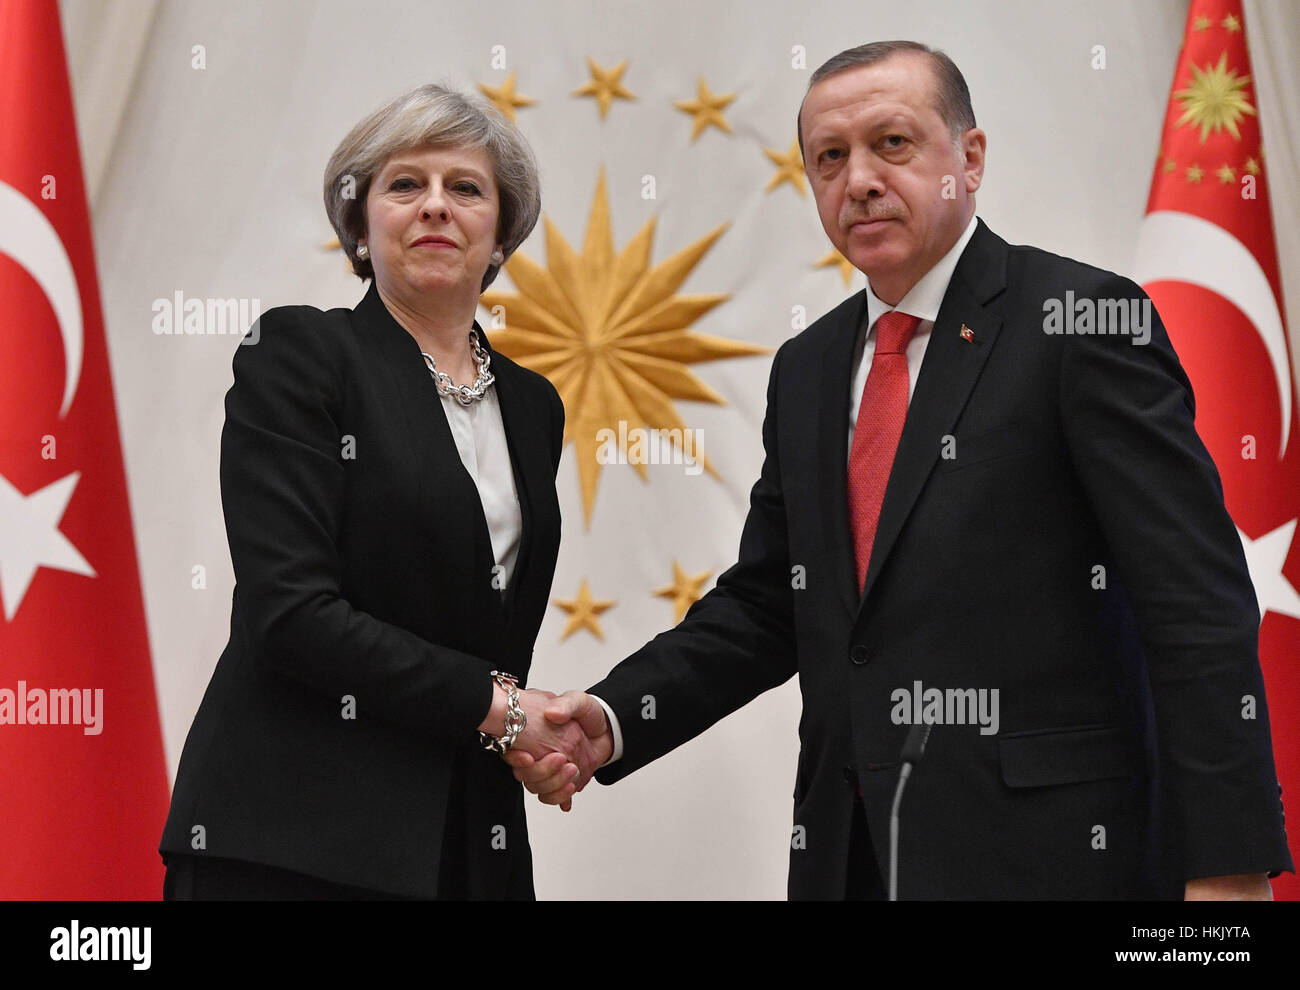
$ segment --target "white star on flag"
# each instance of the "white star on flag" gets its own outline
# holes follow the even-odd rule
[[[1283,567],[1289,551],[1298,520],[1294,519],[1256,540],[1251,540],[1239,528],[1237,532],[1242,543],[1252,581],[1254,585],[1262,622],[1265,613],[1269,610],[1300,619],[1300,596],[1283,573]]]
[[[25,496],[0,474],[0,596],[3,600],[6,622],[13,619],[38,568],[45,567],[95,577],[96,572],[57,527],[79,480],[79,472],[74,472],[29,495]]]

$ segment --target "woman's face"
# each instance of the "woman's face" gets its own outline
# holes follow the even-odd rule
[[[391,297],[417,302],[425,294],[460,290],[477,298],[492,252],[499,247],[496,235],[500,206],[490,158],[482,147],[412,148],[394,155],[374,177],[366,198],[367,236],[359,242],[368,246],[377,284]]]

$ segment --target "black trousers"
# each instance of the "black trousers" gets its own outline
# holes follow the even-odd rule
[[[850,848],[845,900],[887,900],[888,893],[877,864],[875,849],[862,806],[861,797],[853,801],[854,808],[850,836]]]
[[[334,883],[299,873],[261,864],[217,857],[201,857],[169,853],[167,856],[163,900],[402,900],[400,895]]]

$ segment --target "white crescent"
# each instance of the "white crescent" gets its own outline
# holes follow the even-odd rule
[[[1236,238],[1223,228],[1198,216],[1174,211],[1158,211],[1146,215],[1140,229],[1136,254],[1134,280],[1144,286],[1155,281],[1170,280],[1198,285],[1220,295],[1241,310],[1253,325],[1262,340],[1274,369],[1282,418],[1280,458],[1285,455],[1289,435],[1292,391],[1290,367],[1282,318],[1269,281],[1254,255]]]
[[[72,402],[80,377],[83,353],[83,316],[75,271],[57,231],[37,206],[11,186],[0,181],[0,251],[8,255],[31,274],[49,299],[59,325],[64,347],[66,368],[65,388],[59,417],[65,416]]]

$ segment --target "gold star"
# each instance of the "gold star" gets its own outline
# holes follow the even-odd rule
[[[1238,124],[1243,115],[1256,115],[1255,111],[1242,91],[1250,80],[1249,76],[1237,76],[1235,69],[1229,70],[1226,64],[1227,54],[1225,50],[1216,65],[1202,68],[1192,64],[1193,79],[1188,86],[1173,95],[1183,104],[1184,112],[1175,127],[1188,123],[1200,128],[1200,143],[1204,144],[1210,131],[1217,133],[1225,127],[1235,139],[1240,140]]]
[[[846,288],[850,285],[852,276],[856,269],[851,262],[836,249],[832,249],[829,253],[814,263],[814,268],[838,267]]]
[[[683,112],[692,114],[694,118],[692,136],[693,143],[707,126],[713,125],[727,133],[733,133],[731,126],[726,120],[722,112],[735,99],[736,93],[722,94],[712,94],[701,76],[698,80],[696,99],[673,102],[674,107]]]
[[[701,597],[703,584],[712,576],[712,571],[705,572],[689,577],[682,569],[675,559],[673,567],[674,573],[673,585],[652,592],[655,596],[673,599],[675,608],[675,623],[680,623],[691,605]]]
[[[504,266],[520,294],[490,291],[480,297],[483,307],[504,306],[506,327],[490,334],[492,345],[524,366],[548,377],[559,393],[566,410],[564,443],[575,442],[585,521],[589,524],[609,436],[620,433],[620,422],[632,430],[657,431],[656,439],[695,458],[716,478],[717,472],[687,431],[671,400],[676,399],[725,404],[725,400],[690,371],[687,364],[771,352],[767,347],[691,332],[692,322],[731,296],[724,294],[676,295],[678,288],[725,229],[724,224],[657,265],[650,265],[655,221],[652,217],[621,251],[615,251],[603,168],[596,187],[582,253],[576,253],[549,219],[545,218],[547,269],[517,251]],[[649,476],[645,462],[628,457],[644,481]]]
[[[1198,183],[1202,180],[1203,174],[1203,170],[1197,165],[1192,165],[1186,169],[1186,178],[1189,183]]]
[[[1171,159],[1166,159],[1163,164],[1163,170],[1166,174],[1172,172],[1176,167],[1176,163]]]
[[[1241,21],[1233,14],[1228,14],[1221,23],[1221,26],[1227,30],[1231,34],[1237,33],[1241,31]]]
[[[1217,176],[1222,184],[1227,184],[1235,181],[1236,177],[1235,170],[1225,163],[1216,173]]]
[[[620,63],[612,69],[604,69],[588,56],[587,61],[592,79],[574,92],[573,95],[583,96],[592,95],[596,97],[599,105],[600,115],[603,121],[614,98],[633,100],[637,97],[621,85],[621,77],[627,66],[627,59]]]
[[[1193,25],[1193,30],[1198,31],[1206,31],[1211,25],[1210,17],[1205,16],[1199,16],[1195,21]]]
[[[535,105],[535,100],[516,93],[515,88],[517,72],[512,70],[500,87],[492,87],[485,84],[478,85],[481,91],[504,116],[512,122],[516,122],[515,107]]]
[[[1258,162],[1254,157],[1249,157],[1243,169],[1252,176],[1258,176],[1260,172],[1260,168]]]
[[[771,191],[783,182],[791,182],[802,196],[806,196],[805,174],[802,157],[796,140],[792,140],[789,151],[782,153],[765,147],[764,152],[771,161],[778,166],[778,170],[773,176],[766,187],[766,191]]]
[[[617,603],[611,600],[594,600],[591,595],[586,578],[583,578],[576,598],[571,600],[554,599],[553,603],[570,615],[569,619],[561,638],[562,642],[577,630],[586,629],[603,642],[603,634],[598,621],[599,616]]]

